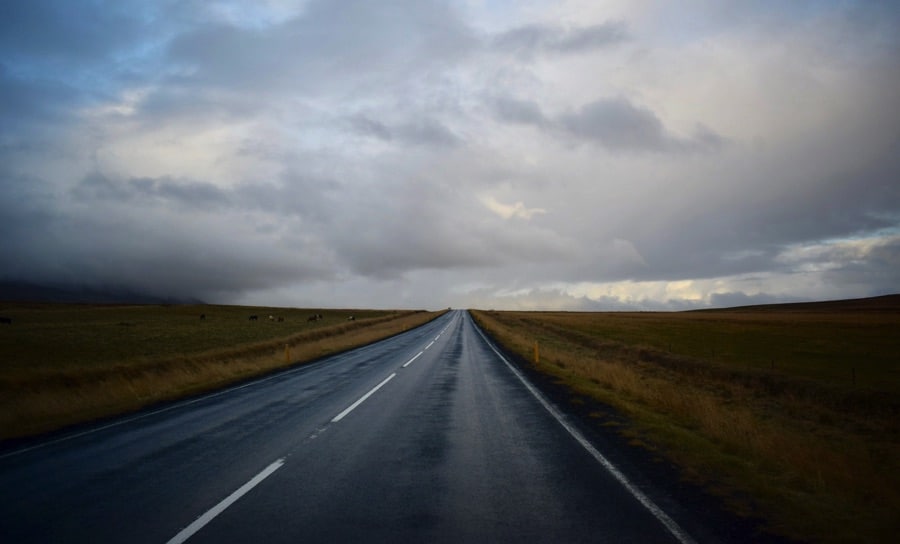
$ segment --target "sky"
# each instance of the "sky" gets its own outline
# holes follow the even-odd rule
[[[669,310],[862,297],[900,292],[900,8],[895,2],[691,0],[676,2],[633,0],[509,1],[195,0],[34,0],[3,2],[0,41],[0,280],[127,289],[161,296],[195,298],[212,303],[298,307],[526,309],[530,310]]]

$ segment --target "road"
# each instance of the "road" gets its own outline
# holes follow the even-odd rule
[[[378,343],[236,387],[0,454],[0,542],[202,542],[692,542],[673,520],[627,480],[498,354],[464,311],[453,311],[422,327]]]

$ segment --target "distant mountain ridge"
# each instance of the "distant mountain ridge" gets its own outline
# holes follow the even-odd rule
[[[697,312],[760,311],[814,312],[821,311],[900,311],[900,294],[884,295],[864,298],[803,302],[754,305],[720,308],[693,310]]]
[[[202,304],[203,301],[191,298],[167,297],[138,292],[124,287],[105,287],[62,285],[46,285],[22,281],[0,281],[0,301],[19,302],[83,303],[116,304]]]

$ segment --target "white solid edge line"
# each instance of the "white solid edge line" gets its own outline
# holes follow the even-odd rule
[[[408,366],[420,356],[423,354],[423,351],[421,351],[411,359],[401,366],[404,368],[406,368]]]
[[[284,459],[279,459],[273,463],[222,501],[202,515],[167,542],[167,544],[180,544],[186,541],[207,524],[253,488],[281,467],[284,463]]]
[[[507,366],[543,406],[569,433],[574,438],[630,493],[658,520],[662,523],[675,538],[682,544],[696,544],[694,540],[670,517],[639,489],[631,483],[625,475],[593,446],[579,431],[568,423],[565,416],[553,405],[503,356],[485,336],[479,327],[475,326],[476,330],[491,349]]]
[[[396,373],[393,373],[347,408],[331,420],[332,423],[337,422],[344,418],[348,414],[362,403],[379,389],[396,376]]]

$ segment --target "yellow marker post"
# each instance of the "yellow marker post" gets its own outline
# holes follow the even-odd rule
[[[535,364],[539,364],[539,346],[538,341],[534,341],[534,360]]]
[[[289,363],[290,361],[290,349],[288,344],[285,344],[285,363]]]

